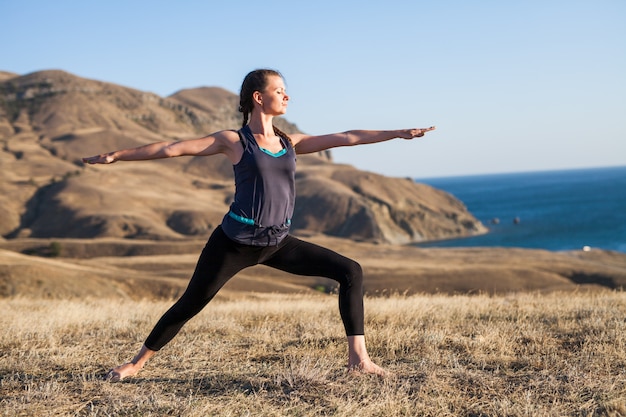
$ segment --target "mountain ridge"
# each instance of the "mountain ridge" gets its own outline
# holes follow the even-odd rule
[[[237,95],[215,86],[181,90],[168,97],[77,76],[58,70],[19,75],[0,71],[0,297],[71,298],[175,298],[182,293],[205,240],[227,211],[234,192],[232,166],[225,157],[176,158],[154,161],[86,166],[80,158],[102,152],[159,141],[182,140],[220,129],[238,129]],[[296,212],[292,224],[293,233],[359,261],[365,270],[365,291],[369,295],[400,293],[489,293],[569,291],[619,289],[626,285],[626,256],[603,251],[556,253],[534,250],[494,248],[420,249],[409,243],[481,234],[487,229],[470,214],[461,201],[444,192],[406,178],[392,178],[333,162],[331,151],[319,154],[298,156]],[[334,292],[334,283],[321,278],[293,276],[260,265],[247,270],[227,284],[220,296],[229,297],[237,292]],[[279,118],[280,129],[288,133],[298,132],[296,124]]]
[[[168,97],[106,82],[86,79],[61,70],[47,70],[20,76],[7,75],[0,83],[0,160],[6,173],[0,182],[0,234],[5,238],[90,238],[109,237],[165,240],[205,237],[219,224],[233,197],[232,167],[224,157],[179,158],[130,164],[121,162],[108,166],[84,166],[81,157],[117,149],[136,146],[157,141],[183,140],[219,130],[239,128],[241,121],[237,108],[238,96],[219,87],[202,87],[180,90]],[[332,153],[298,156],[296,215],[293,222],[293,232],[319,232],[344,238],[383,243],[405,243],[473,235],[486,232],[485,227],[470,214],[462,203],[447,193],[407,179],[393,178],[332,162]],[[282,117],[274,121],[287,134],[299,131],[296,125]]]

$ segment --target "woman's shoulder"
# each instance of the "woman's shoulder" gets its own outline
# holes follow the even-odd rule
[[[222,130],[209,135],[215,138],[217,140],[226,143],[234,143],[239,142],[240,138],[239,131],[235,130]]]
[[[239,130],[231,129],[225,129],[227,130],[223,130],[213,133],[213,136],[217,137],[219,136],[231,139],[234,138],[238,138],[239,136]]]
[[[219,153],[223,153],[227,155],[230,160],[235,164],[241,157],[242,151],[242,147],[240,143],[240,137],[237,130],[223,130],[210,134],[207,138],[212,138],[211,141],[220,149]]]

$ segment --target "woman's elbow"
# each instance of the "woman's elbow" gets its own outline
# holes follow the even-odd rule
[[[173,142],[166,145],[161,149],[161,153],[163,158],[169,158],[181,156],[184,154],[180,146],[180,142],[176,141],[178,142]]]

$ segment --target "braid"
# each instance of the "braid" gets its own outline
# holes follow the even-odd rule
[[[251,99],[245,100],[244,101],[243,97],[244,96],[240,97],[240,104],[238,110],[240,112],[243,114],[243,118],[242,127],[245,127],[248,121],[250,112],[251,112],[251,104],[249,103],[245,103],[245,101],[251,101]]]
[[[295,147],[290,137],[278,128],[275,126],[273,126],[274,133],[278,136],[287,139],[291,146],[291,147],[295,149]]]

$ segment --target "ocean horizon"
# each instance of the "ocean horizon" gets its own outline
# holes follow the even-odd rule
[[[626,253],[626,166],[616,167],[590,168],[516,173],[491,174],[415,179],[418,183],[424,183],[450,193],[463,202],[471,213],[489,229],[488,234],[472,237],[431,242],[419,243],[418,247],[514,247],[543,249],[555,251],[577,250],[585,248],[617,251]]]

